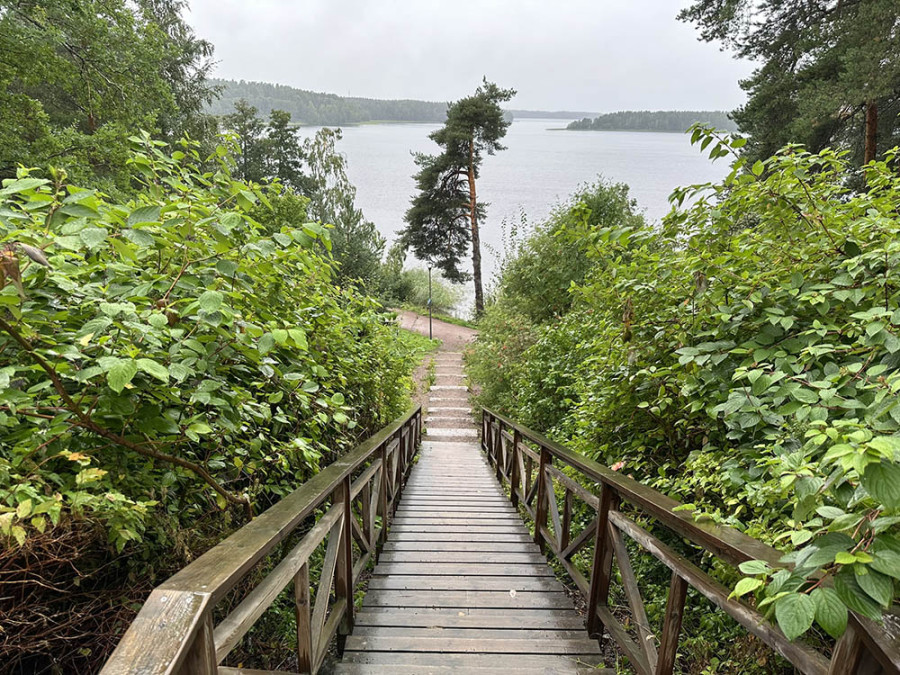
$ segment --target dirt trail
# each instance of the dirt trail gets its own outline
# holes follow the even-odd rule
[[[433,338],[443,341],[439,351],[462,352],[467,344],[474,339],[477,334],[475,329],[448,323],[433,318],[432,323]],[[414,312],[405,310],[396,310],[401,326],[408,330],[417,332],[427,336],[429,332],[429,321],[427,315],[423,316]]]

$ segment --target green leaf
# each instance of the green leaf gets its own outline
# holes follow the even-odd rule
[[[260,354],[265,354],[269,352],[273,347],[275,343],[275,339],[271,333],[267,333],[260,337],[258,343],[257,348]]]
[[[30,498],[24,500],[18,504],[16,511],[16,516],[20,519],[24,519],[28,517],[32,512],[32,507],[33,503]]]
[[[735,598],[739,598],[757,589],[763,585],[763,581],[759,579],[751,577],[747,577],[740,580],[736,585],[733,592],[731,593],[730,597]]]
[[[854,568],[856,580],[860,587],[873,599],[884,608],[889,607],[893,594],[893,582],[890,577],[871,569],[867,565],[857,564]]]
[[[145,358],[140,358],[136,360],[136,364],[139,370],[148,374],[165,383],[168,383],[169,379],[169,371],[165,366],[151,359]]]
[[[187,430],[195,434],[202,435],[212,433],[213,429],[207,424],[203,422],[195,422],[190,424]]]
[[[126,226],[130,228],[143,223],[154,223],[159,222],[160,216],[160,206],[143,206],[132,211],[127,220]]]
[[[0,190],[0,197],[4,197],[10,195],[40,187],[49,183],[50,181],[45,179],[27,178],[4,180],[2,190]]]
[[[900,465],[887,461],[868,464],[861,478],[862,485],[873,498],[885,506],[892,509],[900,508]]]
[[[214,290],[208,290],[201,294],[198,300],[199,305],[205,312],[215,312],[221,307],[224,297],[222,293]]]
[[[81,240],[88,248],[95,249],[101,246],[105,241],[107,239],[108,233],[106,229],[98,227],[87,227],[78,233]]]
[[[846,567],[835,576],[834,585],[835,590],[842,601],[849,609],[865,616],[875,621],[880,621],[882,613],[880,607],[858,584],[853,573]]]
[[[107,371],[107,381],[110,387],[117,393],[121,393],[125,386],[129,384],[137,373],[138,367],[135,361],[130,359],[120,359]]]
[[[814,589],[810,595],[815,604],[815,620],[829,635],[836,639],[844,633],[848,620],[848,610],[834,589],[821,587]]]
[[[802,387],[791,392],[791,396],[798,401],[809,404],[814,404],[818,402],[819,398],[818,392]]]
[[[873,561],[868,566],[882,574],[890,576],[896,579],[900,580],[900,554],[888,549],[883,550],[878,550],[873,553]]]
[[[792,641],[804,633],[811,627],[816,615],[816,604],[808,595],[797,593],[789,593],[778,600],[775,604],[775,612],[777,623],[788,639]]]
[[[765,561],[759,560],[750,560],[742,563],[738,566],[741,572],[748,575],[768,574],[771,569],[769,565]]]

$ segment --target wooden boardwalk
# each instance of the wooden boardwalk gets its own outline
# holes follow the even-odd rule
[[[426,420],[428,433],[399,504],[389,535],[345,648],[337,673],[593,673],[601,660],[596,642],[588,637],[584,623],[499,486],[479,447],[476,428],[471,419],[460,354],[443,352],[437,358],[437,378],[430,394]]]

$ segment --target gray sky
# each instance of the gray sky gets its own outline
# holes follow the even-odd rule
[[[311,90],[378,98],[408,98],[449,101],[471,93],[484,75],[502,86],[516,88],[519,93],[509,106],[524,109],[608,111],[627,109],[733,109],[745,99],[736,81],[750,73],[751,65],[720,51],[718,46],[698,42],[694,28],[674,19],[685,0],[340,0],[191,0],[189,19],[199,35],[215,43],[218,77],[275,82]]]

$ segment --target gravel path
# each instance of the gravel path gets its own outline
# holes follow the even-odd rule
[[[475,338],[477,330],[444,322],[433,318],[432,323],[433,338],[443,341],[439,351],[458,352],[463,350],[467,344]],[[427,336],[429,332],[429,317],[405,310],[395,310],[398,315],[401,326],[408,330],[417,332]]]

